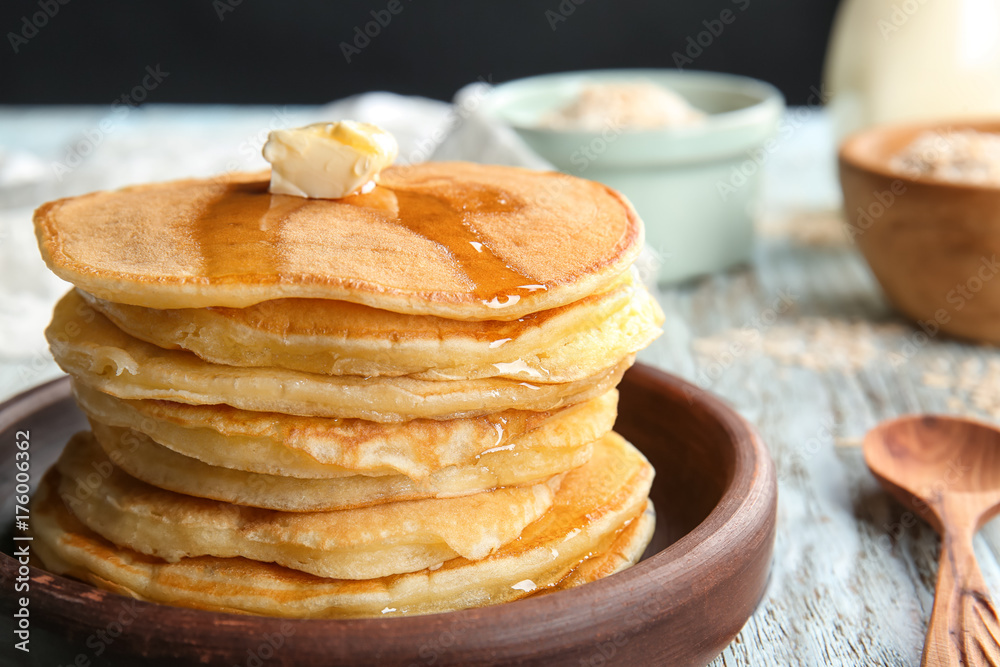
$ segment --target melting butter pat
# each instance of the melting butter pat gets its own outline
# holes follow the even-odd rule
[[[371,190],[377,182],[381,170],[393,163],[398,153],[398,145],[392,134],[372,124],[349,121],[319,123],[296,128],[271,131],[263,150],[263,156],[272,165],[270,192],[309,198],[336,199]]]

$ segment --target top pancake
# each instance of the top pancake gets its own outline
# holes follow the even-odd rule
[[[268,172],[144,185],[49,202],[35,213],[36,231],[43,257],[54,273],[105,300],[154,308],[245,307],[267,300],[291,297],[337,299],[402,313],[434,315],[461,320],[507,320],[573,302],[610,284],[635,260],[642,243],[642,225],[624,197],[600,184],[562,174],[466,163],[426,163],[386,169],[373,192],[337,200],[306,199],[268,193]]]

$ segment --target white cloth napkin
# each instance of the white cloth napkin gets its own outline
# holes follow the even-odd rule
[[[42,334],[56,300],[70,287],[47,270],[39,255],[32,228],[31,210],[45,200],[133,183],[212,174],[227,170],[255,170],[267,167],[258,152],[268,129],[325,120],[352,119],[376,123],[394,133],[400,145],[400,162],[413,163],[428,160],[463,160],[549,169],[553,168],[529,149],[512,130],[493,121],[483,113],[483,104],[492,86],[476,82],[460,90],[451,104],[431,99],[380,92],[362,94],[317,107],[219,107],[155,106],[137,108],[110,129],[79,167],[59,178],[52,166],[67,153],[66,136],[78,143],[93,135],[99,120],[108,118],[108,110],[70,107],[35,115],[21,111],[0,111],[0,120],[8,115],[25,129],[0,133],[5,145],[0,145],[0,366],[3,396],[35,383],[57,372],[47,359],[47,347]],[[37,155],[47,136],[63,137],[51,145],[49,155]],[[39,373],[17,372],[27,363]]]
[[[367,93],[331,103],[322,107],[317,115],[327,119],[348,118],[376,124],[394,134],[400,146],[399,163],[414,163],[430,160],[459,160],[542,169],[553,169],[552,165],[533,152],[511,128],[497,122],[484,112],[484,104],[493,89],[488,83],[474,83],[460,89],[451,104],[420,97],[407,97],[385,92]]]

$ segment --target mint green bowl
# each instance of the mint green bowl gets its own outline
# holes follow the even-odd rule
[[[646,242],[660,257],[659,282],[675,282],[750,261],[753,250],[753,215],[758,200],[762,167],[778,146],[774,136],[785,106],[781,93],[769,84],[750,78],[727,74],[657,69],[623,69],[550,74],[516,80],[496,86],[484,102],[484,112],[512,127],[533,150],[564,172],[599,181],[627,195],[646,224]],[[540,117],[573,101],[584,84],[644,80],[670,88],[708,115],[703,124],[687,127],[632,131],[609,126],[600,132],[551,130],[538,127]]]

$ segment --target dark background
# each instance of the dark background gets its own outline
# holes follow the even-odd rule
[[[767,80],[781,88],[790,103],[803,103],[820,80],[823,53],[837,0],[680,0],[657,2],[630,0],[394,0],[402,10],[393,16],[386,9],[391,0],[349,1],[178,0],[161,2],[78,0],[3,0],[0,4],[0,29],[6,37],[0,49],[0,103],[109,103],[141,82],[149,65],[169,74],[166,82],[148,94],[147,102],[258,103],[281,104],[318,103],[360,92],[381,89],[448,100],[458,88],[481,77],[496,82],[544,72],[613,67],[674,67],[676,54],[693,59],[684,68],[735,72]],[[367,44],[347,62],[340,42],[352,43],[358,29],[373,20],[373,10],[390,19]]]

